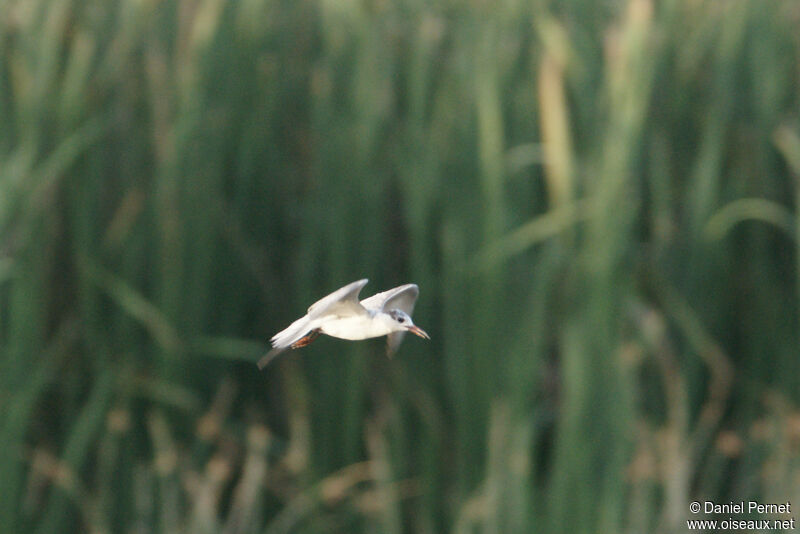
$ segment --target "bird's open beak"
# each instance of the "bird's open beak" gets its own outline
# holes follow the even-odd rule
[[[407,328],[408,331],[413,333],[418,336],[425,339],[430,339],[430,336],[423,330],[417,326],[416,325],[412,325]]]

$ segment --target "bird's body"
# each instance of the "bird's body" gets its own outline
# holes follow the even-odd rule
[[[376,319],[376,313],[371,310],[367,310],[368,314],[348,317],[341,317],[333,318],[323,322],[319,328],[322,333],[334,337],[347,340],[360,340],[387,335],[391,333],[390,325],[383,321]]]
[[[367,282],[366,278],[347,285],[318,301],[308,308],[308,313],[271,338],[273,349],[258,361],[258,366],[263,369],[275,356],[288,349],[302,347],[312,342],[320,333],[347,340],[360,340],[387,335],[389,355],[396,350],[405,332],[409,331],[421,337],[429,339],[428,334],[413,324],[410,315],[413,311],[414,305],[420,289],[414,284],[407,284],[379,293],[359,302],[358,294]]]

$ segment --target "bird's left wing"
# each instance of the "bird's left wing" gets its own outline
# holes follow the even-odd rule
[[[342,316],[355,315],[366,312],[358,300],[358,295],[361,290],[368,282],[367,278],[351,283],[333,292],[310,306],[308,310],[308,318],[314,319],[328,315],[337,315]]]

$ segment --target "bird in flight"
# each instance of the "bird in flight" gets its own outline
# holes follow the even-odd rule
[[[360,340],[387,335],[387,351],[390,356],[396,351],[406,332],[410,332],[425,339],[431,339],[427,333],[412,322],[411,315],[420,290],[416,284],[407,284],[379,293],[360,301],[358,299],[359,292],[368,283],[367,278],[351,283],[337,290],[310,306],[306,315],[295,321],[288,327],[271,338],[272,349],[257,362],[258,368],[262,369],[281,353],[289,349],[296,349],[310,344],[320,333],[347,340]]]

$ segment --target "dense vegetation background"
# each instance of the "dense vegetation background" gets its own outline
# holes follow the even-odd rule
[[[0,532],[26,532],[242,532],[685,532],[691,500],[786,502],[800,508],[800,376],[797,245],[800,162],[800,5],[794,0],[339,1],[335,0],[3,0],[0,11]],[[270,338],[319,297],[362,276],[372,279],[364,294],[414,281],[422,288],[414,318],[434,339],[407,339],[395,359],[384,358],[382,341],[350,343],[325,337],[259,373],[254,365]]]

